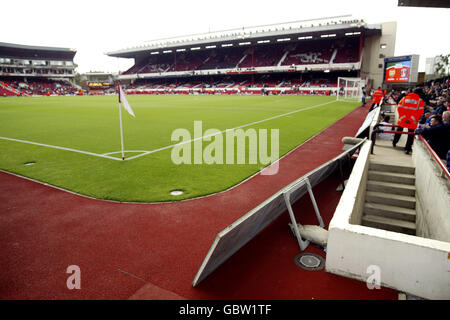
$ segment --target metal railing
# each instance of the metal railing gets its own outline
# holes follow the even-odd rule
[[[372,142],[371,150],[371,154],[373,154],[374,149],[376,141],[377,134],[380,133],[400,134],[412,135],[416,134],[413,132],[408,132],[392,130],[379,130],[379,128],[380,126],[385,127],[390,127],[394,128],[398,126],[394,125],[388,124],[383,124],[377,123],[373,128],[370,138]]]
[[[448,178],[446,179],[450,179],[450,174],[446,167],[446,166],[435,152],[428,143],[423,137],[422,135],[417,135],[419,138],[424,144],[428,150],[429,152],[440,167],[442,170],[442,176]]]
[[[430,154],[436,163],[438,164],[442,171],[441,173],[442,177],[447,177],[445,178],[450,179],[450,174],[446,166],[424,138],[421,134],[417,135],[413,132],[394,131],[392,130],[388,131],[384,130],[382,131],[378,131],[378,128],[379,124],[377,124],[374,128],[374,129],[371,136],[372,143],[371,154],[373,154],[373,152],[376,140],[376,134],[381,132],[384,133],[401,134],[412,135],[416,135],[417,139],[420,139],[424,144],[428,150]],[[384,124],[381,126],[390,127],[396,127],[396,125]]]

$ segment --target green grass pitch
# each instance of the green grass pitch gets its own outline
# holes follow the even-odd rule
[[[180,200],[206,195],[225,190],[261,170],[262,164],[183,164],[177,165],[172,162],[170,148],[125,161],[118,161],[97,156],[3,139],[9,138],[62,147],[98,154],[120,151],[119,114],[117,96],[83,96],[79,97],[44,97],[0,98],[0,169],[15,173],[82,194],[97,198],[122,201],[151,202]],[[279,153],[280,157],[341,118],[357,106],[357,102],[336,102],[334,97],[318,96],[211,96],[183,95],[165,96],[129,95],[128,100],[136,115],[134,119],[123,109],[124,137],[125,149],[150,151],[174,144],[170,137],[174,129],[187,128],[193,136],[193,121],[203,120],[203,131],[213,128],[225,130],[305,108],[309,110],[293,113],[243,128],[266,129],[279,129]],[[183,190],[184,194],[180,196],[169,195],[171,190]],[[127,158],[140,153],[126,153]],[[120,152],[110,155],[120,158]],[[203,142],[204,147],[211,142]],[[34,165],[24,165],[32,161]]]

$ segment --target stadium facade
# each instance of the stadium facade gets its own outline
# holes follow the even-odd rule
[[[203,90],[209,88],[235,90],[255,90],[267,87],[277,88],[282,91],[294,88],[308,91],[336,88],[338,77],[359,77],[366,80],[369,88],[381,86],[383,79],[383,58],[394,55],[396,34],[396,22],[370,24],[350,16],[335,17],[235,29],[151,41],[142,46],[123,49],[106,53],[110,57],[134,59],[134,65],[128,70],[119,75],[118,79],[135,87],[156,91],[169,88],[176,90]]]
[[[31,46],[18,44],[4,43],[0,43],[0,76],[5,77],[23,77],[32,78],[36,77],[43,78],[72,78],[75,76],[74,72],[75,66],[73,60],[76,53],[76,49],[53,47]]]

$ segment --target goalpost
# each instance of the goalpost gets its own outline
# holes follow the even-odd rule
[[[362,95],[362,89],[365,85],[365,80],[360,78],[338,77],[337,85],[337,89],[336,100],[339,101],[346,100],[357,101],[361,101]]]

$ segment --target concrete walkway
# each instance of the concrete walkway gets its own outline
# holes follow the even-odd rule
[[[406,135],[403,134],[396,147],[394,148],[391,141],[385,140],[381,140],[377,139],[375,144],[374,151],[372,155],[370,155],[370,161],[373,162],[389,164],[396,165],[400,165],[410,167],[414,167],[412,156],[412,152],[408,155],[404,153],[404,148],[406,141]],[[413,145],[413,153],[414,151],[414,143]]]

